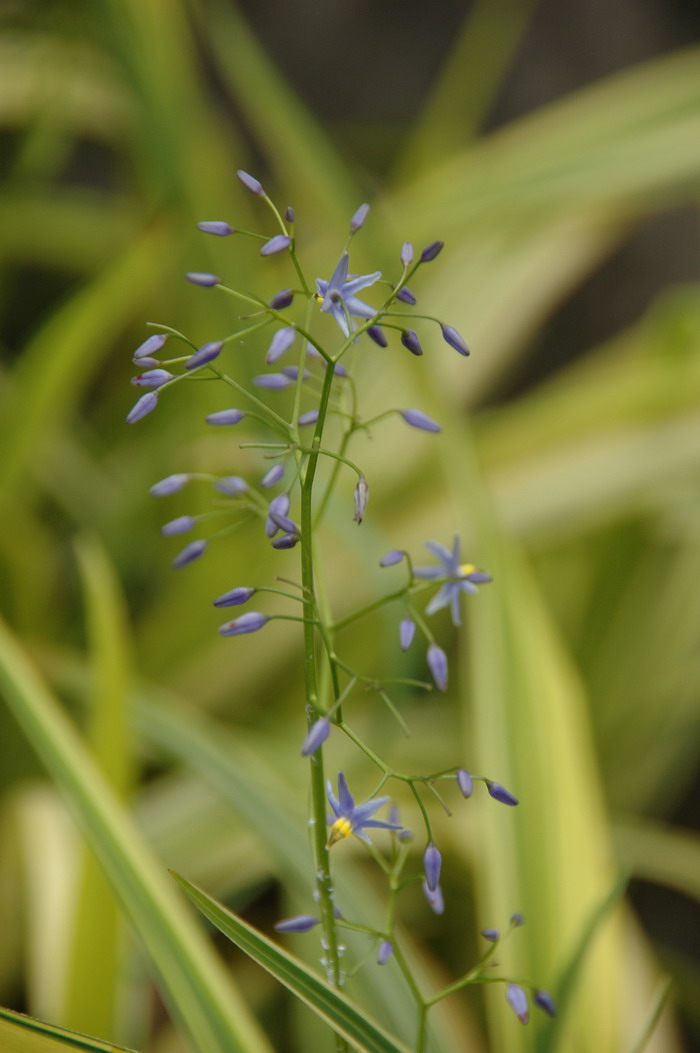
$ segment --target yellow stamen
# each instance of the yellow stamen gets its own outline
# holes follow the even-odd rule
[[[465,563],[460,565],[459,571],[461,576],[465,577],[472,573],[476,571],[476,566],[469,563]]]
[[[331,827],[327,847],[329,848],[339,841],[346,838],[351,835],[353,828],[352,823],[346,818],[341,817],[335,820]]]

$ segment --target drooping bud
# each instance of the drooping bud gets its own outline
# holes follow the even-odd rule
[[[284,474],[284,464],[278,463],[268,470],[261,480],[261,485],[263,488],[267,488],[271,487],[281,480]]]
[[[438,256],[444,246],[444,241],[436,241],[431,243],[422,250],[420,259],[423,263],[432,261]]]
[[[292,326],[287,326],[276,331],[269,346],[265,359],[267,364],[271,365],[290,349],[294,343],[296,336],[296,329]]]
[[[285,533],[274,539],[271,543],[272,547],[278,550],[290,549],[296,546],[300,539],[298,533]]]
[[[404,421],[412,427],[434,433],[439,433],[442,429],[439,424],[420,411],[415,409],[406,409],[408,410],[399,411]]]
[[[225,410],[217,411],[206,416],[206,422],[212,425],[224,426],[225,425],[236,425],[246,416],[245,412],[236,408],[231,408]]]
[[[294,381],[285,374],[281,373],[274,373],[257,375],[252,378],[252,382],[254,386],[270,390],[281,390],[290,386]]]
[[[351,235],[355,233],[362,227],[364,223],[370,208],[369,203],[364,203],[357,209],[352,218],[350,224],[350,229]]]
[[[377,325],[372,325],[367,330],[367,335],[379,346],[383,348],[388,347],[388,341],[381,327]]]
[[[401,562],[406,554],[403,550],[390,550],[379,562],[379,567],[387,567]]]
[[[462,768],[459,768],[456,774],[456,780],[461,793],[464,798],[471,798],[473,791],[473,782],[472,777],[469,772]]]
[[[551,1017],[555,1017],[557,1012],[555,1003],[551,996],[544,990],[539,989],[534,992],[533,999],[534,1003]]]
[[[309,915],[300,915],[285,919],[274,924],[273,928],[278,932],[283,933],[303,933],[308,931],[316,925],[320,923],[320,919]]]
[[[414,638],[416,628],[416,624],[411,618],[407,617],[402,620],[399,627],[400,645],[402,651],[408,650]]]
[[[216,490],[228,496],[238,496],[248,490],[248,484],[242,477],[234,476],[227,476],[216,480],[213,485]]]
[[[445,652],[437,644],[433,643],[429,646],[427,653],[427,662],[435,683],[439,690],[446,691],[448,682],[448,661]]]
[[[423,881],[422,886],[423,892],[429,905],[435,914],[440,915],[444,913],[444,900],[442,891],[439,885],[433,890],[430,890],[426,881]]]
[[[423,355],[423,350],[416,333],[411,329],[406,329],[402,331],[400,339],[402,344],[413,354],[417,356]]]
[[[287,533],[298,534],[299,530],[298,526],[284,514],[280,513],[272,509],[272,502],[268,511],[268,517],[274,524],[277,529]]]
[[[396,299],[412,306],[416,304],[417,300],[413,293],[405,286],[403,286],[396,295]]]
[[[143,373],[131,378],[131,384],[135,386],[156,389],[173,379],[173,374],[166,370],[161,368],[147,370]]]
[[[360,475],[357,482],[354,493],[354,500],[355,508],[354,521],[360,524],[363,520],[367,507],[369,492],[369,488],[365,477]]]
[[[148,338],[137,348],[133,354],[133,359],[139,359],[153,355],[162,349],[167,339],[169,334],[165,333],[153,334]]]
[[[231,235],[234,231],[230,224],[224,221],[205,221],[197,224],[198,229],[203,232],[221,237]]]
[[[265,257],[286,251],[292,243],[292,239],[286,235],[280,234],[274,236],[261,247],[260,251],[260,255]]]
[[[294,298],[294,292],[290,289],[284,289],[276,293],[269,302],[269,307],[275,310],[281,310],[291,305]]]
[[[140,397],[129,412],[126,418],[126,422],[132,424],[143,418],[155,409],[158,403],[158,396],[156,392],[150,391]]]
[[[264,627],[270,618],[259,612],[246,612],[236,619],[220,626],[218,631],[220,635],[227,636],[233,636],[251,633],[258,631]]]
[[[487,788],[488,792],[492,798],[506,805],[515,806],[519,803],[518,799],[500,784],[491,781],[487,781]]]
[[[442,862],[441,854],[436,846],[433,842],[429,842],[424,852],[423,863],[426,883],[430,892],[435,892],[439,885],[439,880]]]
[[[285,222],[289,223],[291,224],[295,222],[295,212],[294,207],[288,206],[285,211],[284,216]]]
[[[256,588],[246,587],[237,587],[217,597],[212,604],[217,607],[224,607],[241,605],[247,602],[256,592]]]
[[[206,541],[202,540],[198,540],[190,543],[173,559],[171,564],[174,568],[178,569],[192,562],[200,557],[206,549]]]
[[[453,348],[465,357],[470,355],[470,350],[459,332],[454,327],[447,325],[441,324],[441,329],[444,340]]]
[[[290,507],[290,499],[288,494],[284,493],[277,496],[269,503],[268,516],[265,527],[265,532],[267,537],[272,538],[278,533],[280,528],[272,517],[272,513],[276,513],[285,517]]]
[[[516,912],[511,915],[510,920],[511,924],[515,927],[519,927],[525,924],[525,918],[520,912]]]
[[[258,180],[243,170],[237,170],[236,175],[245,187],[252,193],[258,196],[264,196],[265,193],[261,184]]]
[[[218,357],[224,345],[223,341],[214,341],[207,343],[197,350],[185,363],[185,369],[190,370],[206,365]]]
[[[135,355],[132,359],[133,364],[143,369],[147,369],[159,367],[160,363],[158,359],[152,357],[144,356],[136,359]]]
[[[185,276],[187,280],[193,284],[203,287],[212,287],[221,283],[221,279],[217,276],[211,273],[201,272],[188,272]]]
[[[281,373],[288,378],[293,381],[297,380],[299,373],[299,368],[296,366],[286,366],[282,368]],[[304,379],[308,379],[310,375],[308,371],[305,368],[302,375]]]
[[[318,419],[319,411],[315,409],[300,415],[297,422],[299,427],[303,427],[315,424]]]
[[[153,496],[158,497],[167,496],[175,493],[182,489],[190,479],[190,475],[185,473],[176,473],[168,476],[154,484],[148,492]]]
[[[500,937],[500,933],[498,929],[485,929],[481,931],[481,935],[489,941],[494,943],[498,941]]]
[[[410,242],[404,242],[401,250],[400,257],[401,262],[404,267],[408,267],[413,261],[414,256],[413,247]]]
[[[392,955],[394,950],[393,945],[389,940],[383,940],[379,945],[377,955],[377,963],[380,965],[385,965]]]
[[[330,722],[325,718],[319,718],[311,727],[302,745],[300,752],[302,756],[309,756],[315,752],[328,738],[330,733]]]
[[[518,985],[513,983],[509,983],[506,988],[506,999],[518,1018],[523,1024],[527,1024],[529,1020],[529,1007],[526,992]]]
[[[185,515],[168,522],[161,527],[161,533],[165,536],[172,536],[187,532],[193,528],[196,524],[196,518],[194,517]]]

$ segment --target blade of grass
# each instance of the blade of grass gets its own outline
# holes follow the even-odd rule
[[[0,1046],[5,1053],[63,1053],[70,1048],[89,1053],[134,1053],[133,1050],[55,1026],[25,1015],[0,1007]]]

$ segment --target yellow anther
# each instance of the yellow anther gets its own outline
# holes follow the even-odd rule
[[[475,565],[469,563],[465,563],[460,565],[459,571],[461,576],[465,577],[472,573],[476,571]]]
[[[331,847],[337,842],[350,836],[353,830],[352,823],[346,818],[341,817],[335,820],[331,827],[327,847]]]

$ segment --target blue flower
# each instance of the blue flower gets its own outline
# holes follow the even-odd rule
[[[387,796],[374,798],[361,805],[356,806],[353,797],[348,788],[344,774],[341,771],[338,775],[338,798],[334,794],[330,781],[327,785],[328,799],[336,818],[331,825],[328,843],[329,847],[353,834],[370,844],[369,838],[364,832],[364,828],[384,828],[394,830],[402,829],[398,824],[370,818],[375,812],[391,799]]]
[[[461,592],[472,593],[477,592],[476,585],[486,583],[492,580],[490,575],[477,571],[473,564],[460,563],[460,539],[456,534],[451,552],[443,545],[434,541],[425,542],[425,546],[439,561],[442,566],[416,567],[413,574],[418,578],[431,580],[447,577],[451,580],[445,582],[426,608],[426,613],[430,615],[445,607],[450,606],[452,621],[455,626],[461,626],[459,603]]]
[[[321,305],[321,310],[326,313],[331,313],[344,334],[348,336],[350,332],[348,315],[367,319],[371,318],[377,313],[375,309],[355,297],[355,293],[375,283],[381,276],[381,271],[348,279],[347,275],[349,259],[348,253],[343,253],[330,280],[316,279],[316,299]]]

